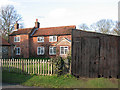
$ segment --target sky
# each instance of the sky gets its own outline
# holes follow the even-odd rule
[[[77,28],[79,28],[79,25],[83,23],[85,23],[89,26],[93,23],[94,23],[102,19],[112,19],[113,21],[117,21],[118,19],[118,4],[119,0],[0,0],[0,8],[1,6],[10,5],[8,4],[13,5],[17,11],[17,13],[21,15],[22,17],[22,22],[18,22],[18,23],[22,23],[23,22],[25,28],[34,27],[35,23],[35,21],[37,18],[40,23],[40,26],[41,28],[46,27],[66,26],[69,25],[76,25]]]

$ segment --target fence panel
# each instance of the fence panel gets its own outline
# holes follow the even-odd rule
[[[45,60],[37,59],[39,60],[35,59],[0,59],[2,68],[2,70],[8,70],[9,72],[13,71],[14,72],[23,73],[30,74],[34,73],[32,74],[45,75],[52,75],[52,62],[49,61],[51,60]]]

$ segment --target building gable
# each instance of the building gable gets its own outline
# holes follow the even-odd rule
[[[55,45],[71,45],[71,40],[69,40],[66,38],[62,38],[62,39],[58,41]]]

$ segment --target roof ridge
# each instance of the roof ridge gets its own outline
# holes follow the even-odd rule
[[[71,25],[67,26],[62,26],[50,27],[38,28],[38,30],[41,29],[46,29],[53,28],[57,28],[68,27],[76,27],[76,25]]]

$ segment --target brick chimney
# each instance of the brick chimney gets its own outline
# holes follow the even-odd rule
[[[40,24],[38,21],[38,19],[36,19],[35,26],[35,28],[39,28]]]
[[[19,29],[19,25],[17,21],[16,22],[14,26],[14,30],[15,30]]]

